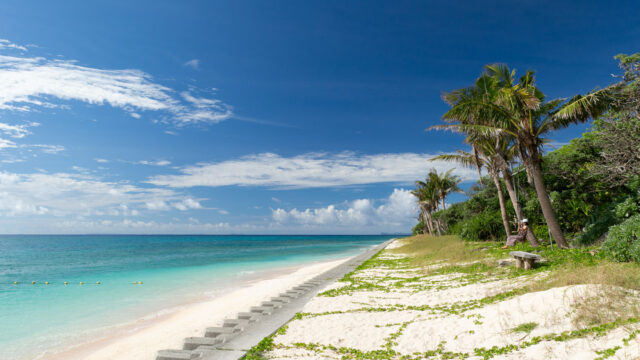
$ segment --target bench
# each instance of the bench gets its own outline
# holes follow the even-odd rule
[[[534,262],[543,259],[540,255],[535,254],[521,251],[513,251],[508,254],[515,258],[516,262],[516,269],[520,269],[524,267],[525,270],[530,270],[533,266]]]

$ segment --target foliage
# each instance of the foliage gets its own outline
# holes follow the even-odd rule
[[[639,213],[638,199],[634,197],[629,197],[615,206],[615,214],[617,218],[623,219],[627,218],[633,215]]]
[[[410,192],[417,198],[420,211],[419,219],[423,226],[418,227],[420,224],[413,229],[412,233],[434,234],[436,228],[439,235],[442,233],[442,227],[440,222],[436,218],[435,225],[433,219],[433,213],[438,211],[441,203],[443,210],[446,209],[445,200],[447,196],[453,192],[463,192],[458,186],[461,180],[457,175],[451,175],[452,169],[444,173],[440,174],[435,169],[431,169],[424,181],[415,181],[416,189]]]
[[[614,186],[623,184],[633,177],[640,176],[640,136],[640,115],[637,113],[622,112],[613,114],[596,122],[596,129],[598,136],[595,143],[601,148],[601,159],[595,163],[594,170],[606,178],[608,183]]]
[[[543,242],[548,240],[549,236],[549,232],[548,228],[545,224],[541,224],[534,227],[532,227],[532,229],[536,238]]]
[[[461,225],[460,236],[465,240],[469,241],[492,240],[496,240],[506,237],[500,218],[500,211],[487,212],[485,211],[465,221]]]
[[[273,335],[266,337],[253,347],[247,352],[243,359],[248,360],[263,360],[266,358],[262,354],[266,352],[270,351],[274,349]]]
[[[538,323],[534,322],[527,322],[529,323],[524,323],[517,326],[512,329],[511,328],[511,332],[522,333],[529,333],[533,331],[538,325]]]
[[[631,261],[640,262],[640,214],[629,218],[620,224],[610,228],[607,238],[602,246],[603,251],[607,256],[616,261],[626,262]]]

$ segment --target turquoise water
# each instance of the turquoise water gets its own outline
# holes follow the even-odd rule
[[[0,359],[32,359],[51,349],[78,342],[105,332],[110,328],[204,296],[209,296],[260,272],[317,261],[323,261],[354,255],[390,238],[389,236],[127,236],[117,235],[87,236],[0,236]],[[142,285],[132,284],[140,280]]]

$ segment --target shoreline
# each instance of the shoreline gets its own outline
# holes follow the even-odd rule
[[[79,359],[96,360],[117,358],[134,360],[145,359],[154,359],[158,350],[166,348],[181,348],[183,338],[191,336],[199,336],[206,327],[218,325],[224,320],[236,316],[238,312],[246,311],[250,307],[337,266],[347,261],[353,257],[344,257],[333,260],[307,263],[299,265],[276,268],[261,274],[250,274],[238,285],[207,291],[207,293],[218,292],[215,297],[202,296],[192,301],[155,312],[118,326],[93,341],[85,342],[57,349],[52,349],[38,356],[37,360],[68,360]]]

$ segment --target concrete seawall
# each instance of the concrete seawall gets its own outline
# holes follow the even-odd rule
[[[395,239],[391,239],[364,252],[296,287],[269,302],[264,302],[253,307],[249,313],[242,313],[239,319],[226,321],[222,328],[210,328],[206,332],[203,328],[203,338],[186,338],[183,350],[159,350],[156,360],[234,360],[243,358],[247,351],[266,337],[272,334],[292,319],[295,314],[301,311],[305,304],[327,285],[334,282],[350,272],[390,244]]]

